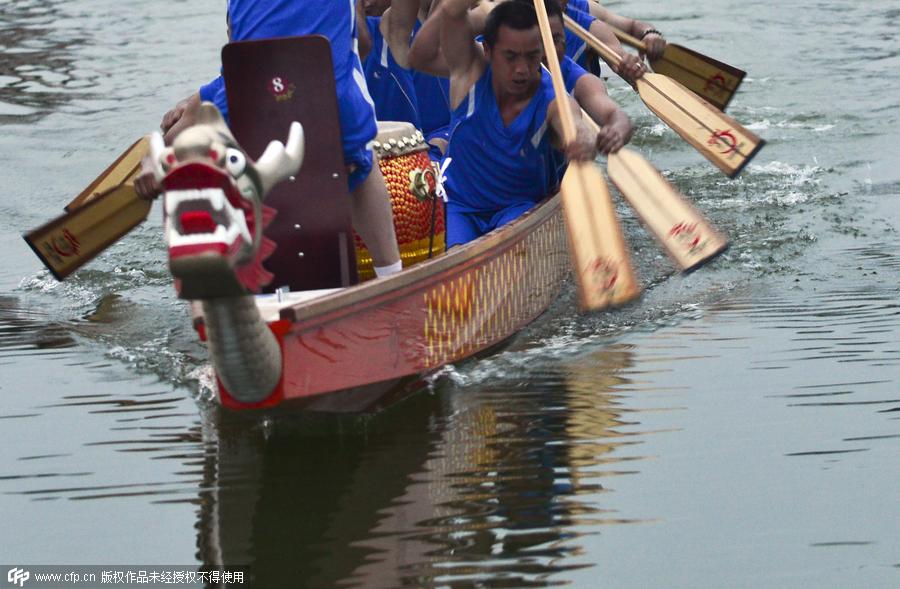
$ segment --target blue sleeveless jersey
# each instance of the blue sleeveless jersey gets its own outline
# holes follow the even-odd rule
[[[566,55],[572,58],[575,62],[584,67],[587,67],[587,44],[572,32],[566,29]],[[591,25],[596,19],[589,12],[580,10],[574,7],[573,2],[569,1],[565,13],[584,29],[589,30]]]
[[[412,75],[418,100],[419,111],[423,134],[427,139],[437,133],[439,134],[448,127],[451,118],[449,92],[449,79],[420,72],[413,70]],[[417,20],[413,30],[413,37],[417,34],[423,24]]]
[[[375,105],[376,119],[383,121],[402,121],[411,123],[417,128],[421,128],[421,121],[415,87],[411,72],[401,67],[394,59],[387,43],[380,30],[381,17],[367,17],[366,21],[372,42],[372,48],[363,65],[367,85]]]
[[[336,85],[342,141],[345,158],[352,155],[355,159],[375,137],[377,131],[372,100],[368,93],[359,57],[355,15],[355,4],[353,0],[243,0],[228,0],[228,16],[231,29],[231,40],[236,41],[271,38],[287,36],[321,34],[330,41]],[[201,99],[211,99],[227,117],[227,102],[221,77],[200,89]]]
[[[444,177],[448,201],[448,211],[468,213],[491,213],[525,203],[536,203],[548,194],[548,174],[551,151],[547,114],[547,110],[554,97],[550,75],[544,70],[537,92],[523,110],[508,126],[504,125],[492,87],[492,72],[489,66],[459,106],[452,114],[450,142],[444,161],[445,168]]]

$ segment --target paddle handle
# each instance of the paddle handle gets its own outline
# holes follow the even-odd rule
[[[610,47],[598,39],[588,31],[583,28],[566,14],[563,17],[566,27],[586,43],[606,61],[614,67],[618,67],[621,62],[621,57]]]
[[[552,34],[544,0],[534,0],[540,30],[548,65],[550,72],[558,110],[560,115],[563,128],[564,139],[567,144],[575,141],[577,134],[573,115],[568,103],[568,96],[563,79],[558,56],[552,38]]]

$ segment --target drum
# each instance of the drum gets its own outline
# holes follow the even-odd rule
[[[428,147],[421,132],[412,125],[404,122],[378,122],[378,136],[372,145],[391,198],[395,229],[403,267],[408,267],[441,253],[445,250],[445,228],[443,203],[437,195],[439,171],[428,155]],[[357,265],[360,280],[367,280],[375,277],[371,256],[361,239],[356,235]]]

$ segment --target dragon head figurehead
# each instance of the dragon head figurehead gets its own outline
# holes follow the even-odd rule
[[[263,205],[264,198],[275,184],[297,173],[302,162],[304,141],[302,127],[296,122],[292,124],[286,145],[273,140],[257,162],[253,162],[237,143],[216,107],[208,102],[200,106],[195,124],[181,132],[170,147],[165,146],[159,133],[151,137],[151,158],[164,191],[165,230],[171,270],[182,298],[201,299],[243,295],[258,291],[271,280],[271,275],[263,269],[262,262],[274,249],[274,243],[263,237],[263,230],[276,211]]]

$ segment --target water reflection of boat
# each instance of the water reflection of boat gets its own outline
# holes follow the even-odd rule
[[[215,408],[203,429],[207,448],[198,537],[199,558],[208,566],[246,566],[254,587],[302,586],[331,587],[365,562],[371,551],[353,545],[366,537],[408,484],[411,476],[421,471],[435,440],[425,424],[442,411],[434,396],[421,395],[402,407],[424,414],[408,420],[382,415],[377,424],[306,416],[298,423],[279,418],[273,424],[249,427],[246,421]],[[380,430],[377,436],[368,437],[374,428]]]
[[[628,438],[632,436],[620,430],[630,424],[622,418],[622,411],[617,409],[619,402],[619,389],[629,386],[630,381],[623,373],[634,365],[633,351],[623,346],[613,346],[597,352],[568,365],[566,382],[573,402],[567,418],[567,431],[572,438],[591,442],[571,445],[568,458],[573,466],[572,484],[584,488],[589,484],[579,474],[582,467],[596,464],[615,452],[622,445],[633,443]]]
[[[368,421],[304,415],[302,423],[278,417],[268,425],[248,427],[245,418],[218,409],[204,427],[207,446],[198,547],[205,566],[248,566],[255,586],[366,587],[430,586],[500,574],[516,586],[552,585],[551,576],[586,565],[578,560],[580,535],[585,525],[620,522],[600,506],[602,487],[594,481],[597,465],[611,462],[621,421],[615,408],[614,389],[623,383],[616,374],[630,359],[627,349],[589,357],[585,362],[521,383],[503,383],[463,395],[419,395]]]

